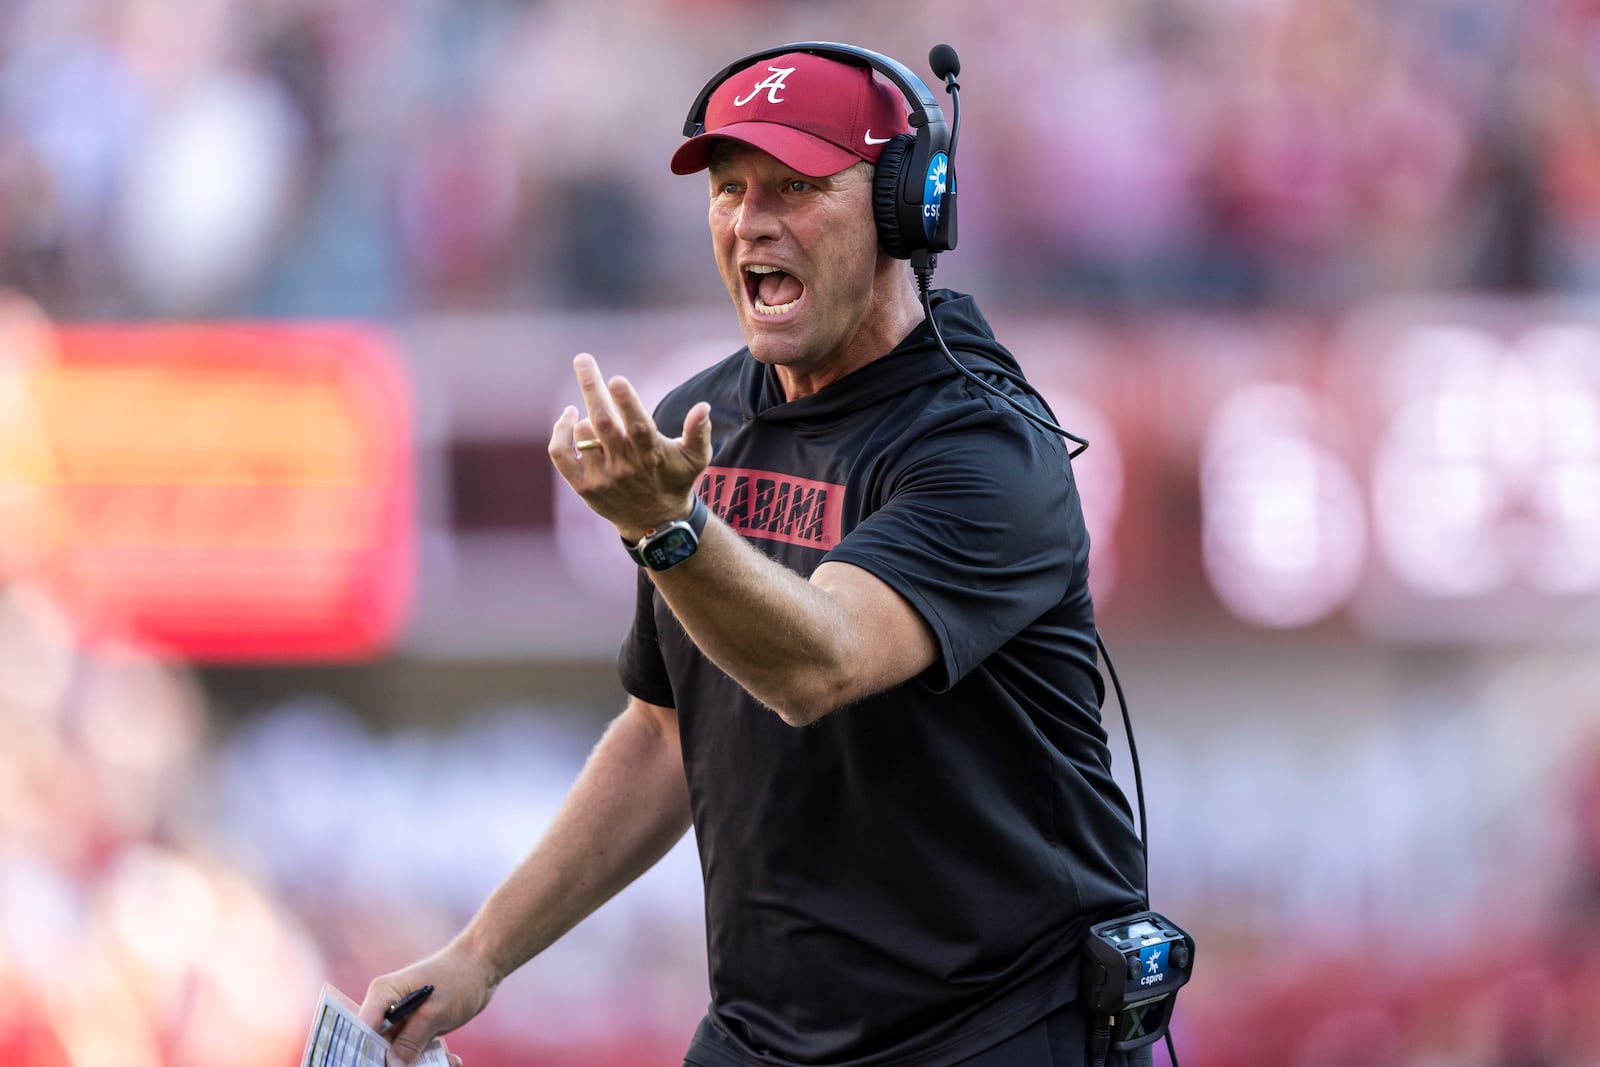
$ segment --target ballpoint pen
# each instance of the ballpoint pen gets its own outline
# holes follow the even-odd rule
[[[423,1003],[433,991],[434,987],[430,984],[417,988],[389,1006],[384,1015],[384,1030],[397,1028]]]

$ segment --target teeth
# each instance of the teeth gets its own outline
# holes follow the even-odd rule
[[[758,295],[754,300],[754,309],[759,314],[769,316],[776,316],[784,314],[796,306],[800,298],[781,305],[766,305]],[[744,268],[749,274],[762,275],[780,272],[782,268],[765,264],[751,264]]]

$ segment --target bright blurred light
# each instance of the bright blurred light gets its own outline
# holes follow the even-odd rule
[[[132,287],[162,313],[191,314],[206,311],[247,283],[258,271],[287,215],[300,139],[294,116],[281,88],[266,79],[232,76],[205,82],[190,92],[155,130],[134,161],[121,205],[117,252]]]
[[[1486,463],[1489,437],[1455,433],[1460,427],[1452,417],[1469,406],[1461,397],[1411,401],[1393,420],[1377,446],[1373,474],[1375,536],[1389,564],[1400,579],[1417,590],[1435,596],[1467,596],[1485,593],[1504,584],[1508,569],[1502,542],[1492,536],[1490,518],[1502,506],[1501,487]],[[1472,420],[1482,431],[1488,430],[1484,412],[1473,403]]]
[[[1530,362],[1539,385],[1540,461],[1532,468],[1531,507],[1542,520],[1540,536],[1532,547],[1530,566],[1532,579],[1539,588],[1558,595],[1586,594],[1600,590],[1600,331],[1593,327],[1551,326],[1529,333],[1518,347]]]
[[[56,361],[58,340],[54,327],[35,302],[0,288],[0,577],[32,579],[43,565],[52,536],[49,493],[46,487],[57,478],[55,458],[42,418],[37,391],[39,369]]]
[[[77,325],[60,330],[61,358],[39,374],[38,405],[58,472],[46,483],[54,541],[44,582],[89,633],[199,658],[240,659],[295,655],[319,658],[366,656],[391,641],[409,607],[411,567],[409,396],[389,339],[376,330],[335,325]]]
[[[1474,328],[1426,326],[1401,336],[1387,355],[1386,398],[1392,414],[1373,454],[1374,532],[1385,560],[1398,578],[1418,592],[1437,597],[1480,597],[1525,583],[1550,594],[1573,595],[1600,590],[1600,390],[1596,389],[1600,334],[1588,327],[1545,327],[1511,343]]]
[[[1373,452],[1374,536],[1390,568],[1403,583],[1430,596],[1457,597],[1480,595],[1503,585],[1509,570],[1502,541],[1492,536],[1491,518],[1502,506],[1501,488],[1489,461],[1497,441],[1507,443],[1514,458],[1525,446],[1527,427],[1514,404],[1498,419],[1491,397],[1502,355],[1497,341],[1486,332],[1468,327],[1428,325],[1403,333],[1387,355],[1383,398],[1393,413]]]
[[[1224,606],[1245,621],[1274,628],[1303,626],[1328,616],[1342,605],[1356,584],[1365,557],[1365,512],[1360,490],[1346,463],[1318,440],[1320,416],[1312,394],[1300,387],[1268,384],[1247,386],[1226,399],[1210,421],[1201,454],[1201,496],[1203,515],[1203,559],[1207,575]]]

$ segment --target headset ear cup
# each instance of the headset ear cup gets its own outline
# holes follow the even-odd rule
[[[885,253],[896,258],[905,259],[924,244],[919,215],[908,223],[902,216],[904,209],[900,195],[907,160],[913,153],[916,141],[912,134],[897,134],[883,145],[874,175],[873,196],[874,213],[880,245]]]

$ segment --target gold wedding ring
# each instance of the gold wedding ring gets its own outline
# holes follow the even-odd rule
[[[593,450],[598,450],[603,448],[602,442],[596,439],[575,440],[575,447],[579,452],[583,452]]]

